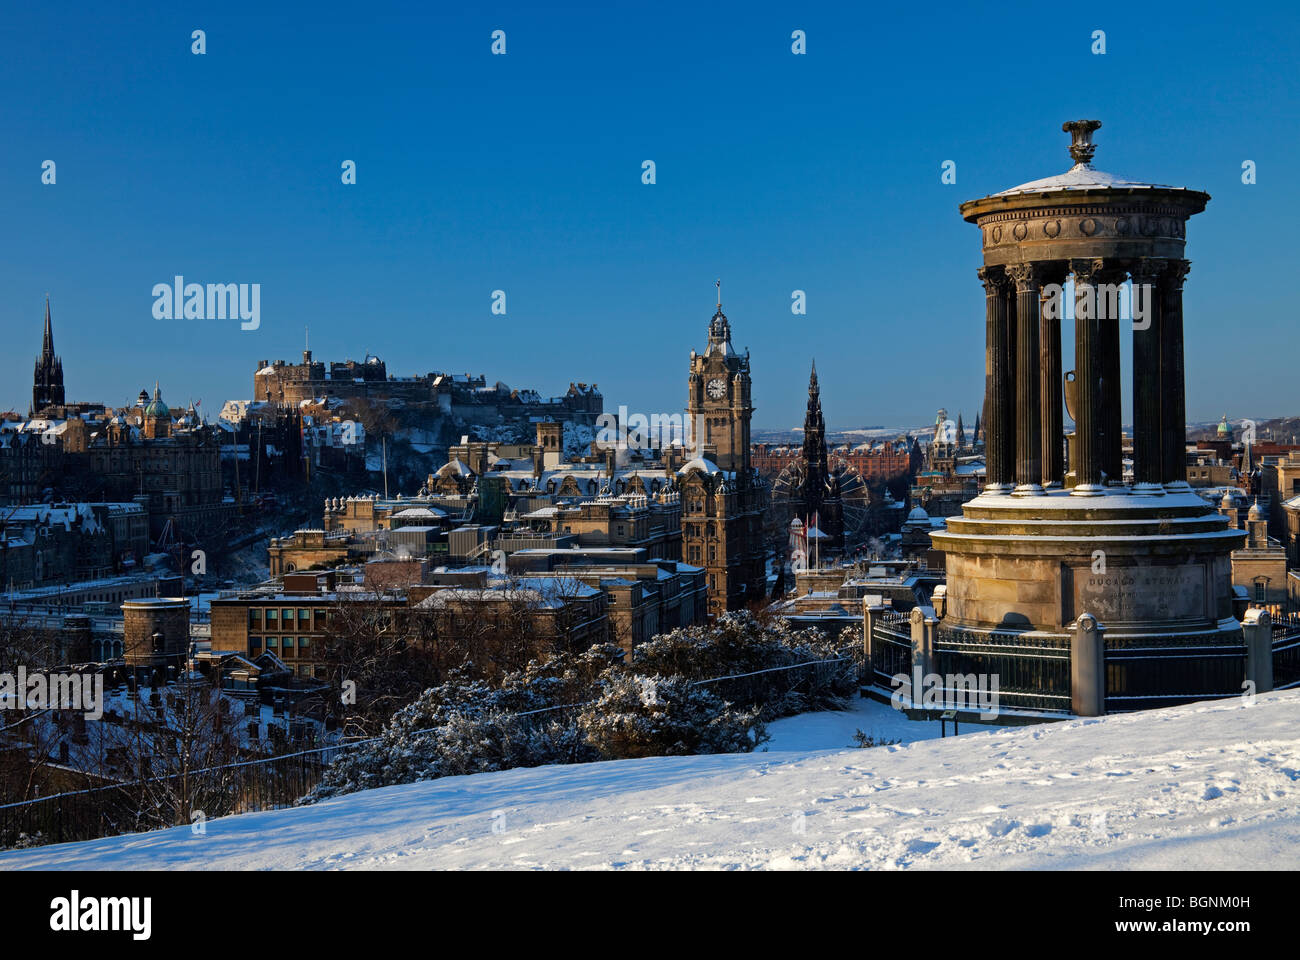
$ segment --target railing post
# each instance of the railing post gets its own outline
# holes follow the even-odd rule
[[[1264,608],[1252,608],[1247,611],[1242,622],[1246,652],[1245,680],[1253,684],[1255,693],[1271,692],[1274,688],[1272,650],[1272,621],[1270,613]]]
[[[1105,661],[1104,638],[1105,628],[1090,614],[1082,613],[1072,625],[1073,635],[1071,639],[1071,704],[1073,712],[1079,716],[1091,717],[1105,715]]]

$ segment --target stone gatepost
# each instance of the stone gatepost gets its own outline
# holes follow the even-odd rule
[[[1253,608],[1247,611],[1242,621],[1246,653],[1245,681],[1253,683],[1256,694],[1273,691],[1272,634],[1271,614],[1265,609]]]
[[[1105,715],[1105,649],[1104,640],[1105,628],[1090,614],[1084,613],[1071,625],[1073,633],[1071,641],[1071,698],[1072,710],[1076,715],[1088,717]]]
[[[1069,626],[1075,631],[1070,640],[1070,709],[1080,717],[1099,717],[1106,712],[1106,631],[1092,614],[1079,614],[1079,619]]]
[[[935,638],[938,623],[933,606],[923,605],[912,608],[910,617],[911,624],[913,676],[919,666],[922,674],[933,674]],[[913,691],[914,702],[917,691]]]
[[[880,621],[881,616],[886,609],[883,605],[873,604],[864,599],[863,605],[864,613],[863,637],[865,666],[865,681],[869,686],[874,682],[873,647],[874,628]]]

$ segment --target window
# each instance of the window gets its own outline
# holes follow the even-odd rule
[[[281,648],[283,656],[294,656],[294,638],[290,637],[283,637],[281,640]]]
[[[310,646],[310,638],[306,637],[298,637],[298,648],[300,653],[304,653]]]
[[[292,623],[294,618],[294,613],[293,609],[282,609],[282,619],[287,624]]]
[[[268,627],[278,621],[278,615],[276,609],[267,609],[265,612],[265,617]]]
[[[248,611],[248,624],[251,629],[260,629],[261,623],[261,611],[258,609],[254,609],[250,608]]]
[[[276,650],[278,647],[278,639],[275,637],[266,637],[266,643],[268,652]]]
[[[249,653],[254,656],[260,655],[262,648],[262,639],[259,637],[249,637]]]
[[[300,625],[308,623],[310,621],[311,613],[310,609],[299,609],[297,614]]]

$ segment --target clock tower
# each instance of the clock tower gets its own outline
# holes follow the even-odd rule
[[[720,306],[720,280],[717,310],[710,323],[706,349],[702,355],[692,351],[688,389],[688,411],[695,434],[695,442],[704,456],[724,471],[747,471],[750,466],[750,427],[753,411],[751,393],[750,366],[748,351],[742,356],[732,348],[729,323]]]
[[[768,486],[750,463],[750,426],[753,413],[749,354],[739,355],[731,345],[729,323],[720,306],[720,281],[718,306],[709,326],[707,347],[702,355],[692,351],[688,384],[688,410],[695,449],[676,477],[682,508],[682,561],[705,569],[710,615],[753,607],[766,602],[766,551],[763,539],[763,515],[768,499]]]

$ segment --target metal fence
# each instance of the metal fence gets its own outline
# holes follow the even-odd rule
[[[327,768],[344,752],[383,739],[376,737],[281,755],[65,793],[0,805],[0,849],[82,840],[191,824],[197,811],[207,818],[292,806],[319,784]],[[813,694],[853,668],[853,657],[845,655],[857,645],[838,651],[839,656],[695,681],[729,702],[746,705],[773,702],[789,693]],[[521,717],[562,715],[575,717],[588,703],[556,705],[515,715]],[[847,686],[855,686],[858,678],[854,673]]]
[[[886,689],[893,689],[893,678],[898,675],[910,675],[912,667],[912,644],[909,618],[899,614],[886,614],[874,622],[871,649],[871,681],[873,685]]]
[[[1274,623],[1272,642],[1273,672],[1273,681],[1274,689],[1286,689],[1300,686],[1300,621]]]
[[[328,766],[343,752],[370,742],[374,739],[357,741],[277,756],[131,781],[0,805],[0,849],[98,838],[193,823],[197,813],[206,819],[233,814],[290,806],[316,786]]]
[[[1130,711],[1240,695],[1246,670],[1246,649],[1240,634],[1194,633],[1158,637],[1113,635],[1105,636],[1106,708],[1108,712]],[[1071,710],[1071,636],[1036,632],[972,631],[938,625],[934,632],[933,673],[944,679],[944,693],[957,692],[948,682],[948,677],[997,676],[999,701],[1007,708],[1064,713]],[[873,625],[870,683],[882,691],[893,690],[893,676],[911,672],[913,650],[910,621],[895,613],[877,618]],[[1273,668],[1275,689],[1300,686],[1300,619],[1273,624]]]
[[[1068,711],[1071,706],[1071,676],[1070,637],[1063,635],[1018,633],[999,631],[980,633],[941,627],[936,631],[934,655],[934,672],[942,677],[971,675],[997,677],[999,702],[1010,708],[1039,711]]]

